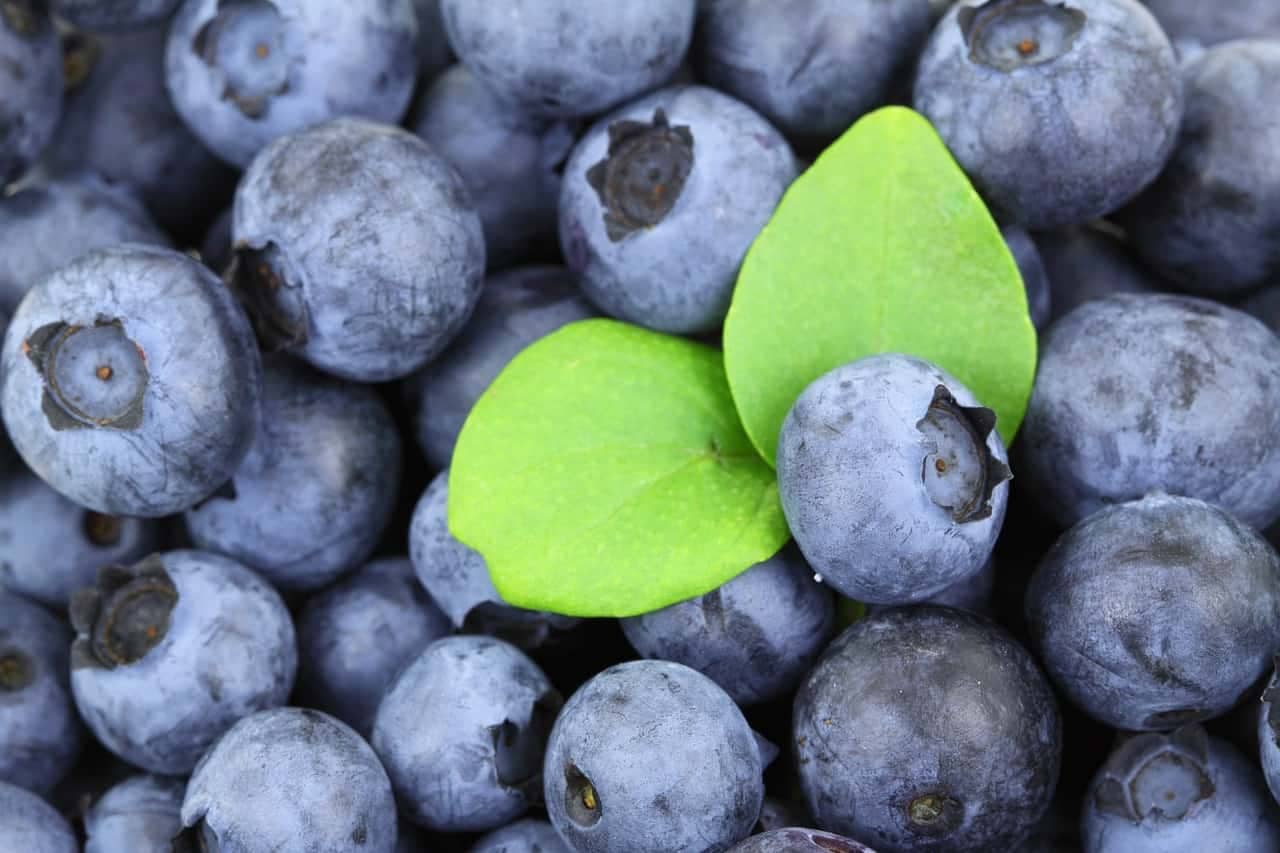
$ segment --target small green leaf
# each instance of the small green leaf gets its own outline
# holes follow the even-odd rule
[[[789,408],[810,382],[835,367],[880,352],[902,352],[930,360],[953,374],[998,416],[998,430],[1008,443],[1024,415],[1036,369],[1036,339],[1018,269],[991,215],[928,121],[908,108],[888,107],[864,117],[833,145],[793,184],[745,258],[724,330],[725,364],[734,399],[749,436],[764,457],[773,465],[779,431]]]
[[[706,593],[776,552],[789,538],[773,472],[756,453],[736,416],[719,353],[705,346],[603,318],[573,323],[531,345],[512,361],[482,396],[463,427],[452,461],[448,510],[452,534],[485,557],[496,589],[510,605],[577,616],[630,616]]]

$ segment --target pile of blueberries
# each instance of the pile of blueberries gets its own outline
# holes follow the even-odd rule
[[[500,853],[946,853],[1277,853],[1280,845],[1280,685],[1271,680],[1280,640],[1280,278],[1280,2],[1253,0],[0,0],[0,309],[7,319],[0,386],[0,853]],[[469,409],[520,350],[565,324],[600,315],[715,344],[744,254],[797,174],[861,116],[886,103],[908,104],[930,119],[997,219],[1021,270],[1042,346],[1026,423],[1007,451],[990,410],[944,369],[904,354],[881,354],[832,370],[799,396],[779,435],[778,486],[794,543],[707,595],[629,619],[581,619],[511,607],[492,588],[483,558],[450,535],[446,515],[450,454]]]

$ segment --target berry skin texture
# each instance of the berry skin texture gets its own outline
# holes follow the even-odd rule
[[[563,700],[536,664],[514,646],[489,636],[452,636],[435,641],[401,672],[378,708],[370,741],[386,769],[407,818],[429,829],[441,832],[479,832],[497,828],[522,815],[536,800],[541,787],[541,766],[548,733]]]
[[[389,779],[370,746],[345,724],[316,710],[287,707],[261,711],[241,719],[204,755],[189,779],[181,811],[184,832],[175,843],[175,850],[226,853],[325,853],[356,850],[362,853],[394,853],[397,841],[396,807]]]
[[[316,590],[364,562],[372,553],[393,512],[398,492],[401,464],[400,437],[393,419],[382,399],[371,388],[337,381],[284,356],[274,356],[264,361],[261,420],[248,453],[226,487],[185,514],[186,526],[196,548],[226,555],[254,569],[280,590]]]
[[[84,816],[87,839],[84,853],[171,853],[170,842],[182,827],[180,811],[186,785],[184,779],[147,775],[135,775],[113,786],[96,801]]]
[[[400,671],[429,643],[451,633],[453,627],[419,584],[410,561],[399,557],[374,561],[308,600],[298,619],[299,670],[298,695],[307,697],[306,705],[330,713],[367,738],[381,699]]]
[[[296,640],[290,616],[278,593],[251,571],[224,557],[191,550],[152,555],[129,569],[112,567],[102,570],[97,585],[77,592],[70,610],[77,637],[71,652],[71,685],[80,715],[104,746],[130,763],[154,773],[173,775],[189,773],[206,749],[236,721],[256,711],[284,704],[292,689],[297,666]]]
[[[82,728],[73,703],[67,674],[70,633],[65,626],[40,606],[0,588],[0,782],[18,785],[40,795],[47,794],[71,769],[81,749]]]
[[[1276,38],[1235,41],[1212,48],[1187,65],[1184,72],[1186,83],[1186,114],[1172,159],[1160,178],[1119,217],[1144,260],[1185,291],[1216,297],[1235,295],[1267,283],[1280,273],[1280,34]]]
[[[468,853],[574,853],[571,849],[565,845],[550,823],[544,820],[529,818],[514,823],[485,835],[470,849]]]
[[[567,631],[580,623],[580,619],[553,613],[516,608],[503,602],[492,582],[484,558],[477,552],[455,538],[449,530],[447,518],[448,484],[449,469],[444,469],[431,481],[415,508],[409,527],[409,552],[419,581],[455,626],[465,633],[480,633],[495,636],[526,650],[539,648],[560,631]]]
[[[574,853],[657,853],[675,850],[724,850],[748,836],[760,813],[763,796],[762,761],[754,733],[728,695],[705,676],[683,665],[662,661],[631,661],[607,668],[585,683],[567,702],[552,731],[544,767],[545,800],[551,822]]]
[[[36,795],[24,789],[4,782],[0,782],[0,849],[25,853],[78,853],[79,846],[70,824],[52,806]]]
[[[1086,303],[1053,325],[1042,343],[1039,368],[1018,444],[1017,469],[1027,491],[1060,526],[1069,526],[1108,505],[1136,499],[1155,489],[1215,503],[1261,530],[1280,517],[1280,342],[1265,325],[1247,314],[1209,301],[1182,296],[1121,294]]]
[[[397,123],[408,108],[416,78],[418,26],[412,0],[185,0],[170,25],[166,56],[166,83],[177,112],[209,149],[235,167],[246,168],[260,150],[275,139],[344,116],[357,116],[380,122]]]
[[[555,238],[556,207],[561,185],[560,171],[575,142],[575,127],[569,123],[533,116],[500,100],[467,67],[457,64],[438,76],[421,94],[410,113],[415,117],[409,127],[460,172],[483,224],[489,269],[501,269],[537,252]]]
[[[1136,0],[1072,0],[1066,3],[1030,0],[960,0],[939,21],[920,60],[914,87],[914,107],[932,122],[955,157],[1001,220],[1036,229],[1083,223],[1120,208],[1157,177],[1173,149],[1184,106],[1175,51],[1151,14]]]
[[[1163,730],[1212,718],[1230,710],[1270,666],[1280,632],[1280,557],[1261,536],[1223,511],[1196,499],[1154,494],[1143,499],[1102,510],[1065,533],[1035,569],[1024,603],[1030,636],[1051,678],[1068,699],[1094,718],[1123,731]]]
[[[786,140],[761,116],[741,102],[704,86],[673,86],[634,101],[594,124],[576,146],[565,170],[559,205],[559,238],[569,267],[581,276],[582,291],[605,314],[661,332],[684,334],[713,331],[724,322],[742,259],[797,174],[797,162]]]
[[[922,601],[978,573],[989,558],[1004,517],[1010,474],[1003,442],[994,428],[995,419],[957,379],[923,360],[900,354],[881,354],[839,367],[818,378],[804,390],[784,420],[778,445],[777,468],[781,503],[793,536],[812,568],[841,595],[871,604],[904,604]]]
[[[1280,6],[1269,0],[1236,0],[1230,3],[1206,3],[1201,0],[1144,0],[1145,4],[1160,23],[1163,29],[1181,50],[1184,46],[1205,47],[1232,40],[1265,36],[1280,36]]]
[[[708,84],[751,105],[792,140],[824,147],[850,127],[858,118],[887,101],[894,78],[916,60],[931,26],[928,0],[909,0],[889,4],[868,0],[704,0],[700,4],[693,51],[694,64]]]
[[[793,718],[794,749],[801,786],[818,826],[866,842],[882,853],[963,853],[1010,849],[1029,833],[1048,807],[1056,785],[1061,757],[1061,724],[1053,693],[1030,655],[992,621],[948,608],[921,606],[888,610],[856,622],[834,641],[796,693]]]
[[[44,2],[7,2],[0,6],[0,189],[19,178],[34,162],[52,138],[61,116],[64,84],[61,47],[57,32]]]
[[[93,251],[54,272],[29,292],[13,316],[5,338],[0,389],[4,421],[13,444],[30,469],[65,496],[86,508],[110,515],[158,517],[184,511],[222,487],[246,454],[257,424],[262,366],[248,320],[224,285],[202,265],[185,254],[162,248],[127,245]]]
[[[1168,734],[1149,733],[1132,736],[1118,745],[1093,779],[1085,796],[1082,830],[1084,853],[1201,853],[1210,849],[1218,853],[1270,853],[1280,848],[1280,821],[1258,770],[1228,742],[1209,736],[1200,726],[1188,726]]]
[[[788,547],[772,558],[755,565],[710,593],[648,613],[619,620],[629,643],[643,656],[684,664],[711,678],[740,706],[774,699],[793,689],[812,664],[833,633],[835,609],[831,591],[813,580],[813,572],[795,547]]]
[[[0,585],[63,613],[76,589],[93,583],[99,568],[105,565],[133,563],[156,549],[160,539],[160,523],[152,520],[106,515],[87,510],[67,499],[18,464],[0,482]]]
[[[481,222],[457,173],[423,141],[403,129],[358,119],[340,119],[273,142],[252,162],[237,189],[233,219],[237,264],[228,274],[253,319],[266,349],[286,350],[329,374],[359,382],[379,382],[403,377],[438,356],[471,316],[480,292],[486,263]]]
[[[89,173],[43,182],[0,199],[0,233],[4,234],[5,251],[0,254],[0,310],[12,314],[28,291],[47,276],[92,250],[113,247],[123,243],[140,243],[169,248],[170,241],[129,193],[110,186]]]
[[[448,349],[424,368],[404,380],[405,395],[413,410],[417,440],[429,463],[436,468],[448,467],[461,428],[474,405],[503,368],[523,349],[566,324],[598,315],[578,289],[576,277],[562,266],[529,266],[510,269],[490,276],[484,283],[474,315]]]
[[[729,853],[876,853],[871,849],[851,839],[818,830],[790,827],[786,827],[755,835],[730,848]]]
[[[502,4],[478,3],[471,0],[442,0],[441,9],[449,40],[462,62],[500,99],[528,111],[556,117],[584,117],[597,114],[667,82],[676,72],[690,46],[698,0],[652,0],[639,4],[598,5],[571,0],[508,0]]]
[[[1031,320],[1038,332],[1047,327],[1052,315],[1052,296],[1049,278],[1035,242],[1027,231],[1017,226],[1006,226],[1000,230],[1016,263],[1024,285]]]

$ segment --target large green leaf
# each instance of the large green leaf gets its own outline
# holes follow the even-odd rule
[[[998,415],[998,430],[1010,442],[1025,412],[1035,372],[1036,338],[1018,269],[991,215],[928,121],[908,108],[888,107],[864,117],[822,155],[791,187],[744,260],[724,332],[724,356],[732,393],[747,432],[764,457],[773,465],[779,430],[790,407],[810,382],[837,366],[880,352],[903,352],[933,361],[957,377]]]
[[[603,318],[573,323],[535,343],[515,358],[486,391],[464,425],[453,457],[449,487],[449,521],[452,534],[485,557],[496,589],[512,605],[579,616],[627,616],[649,611],[710,591],[750,566],[773,555],[789,538],[773,472],[755,451],[739,423],[718,352],[704,346]]]

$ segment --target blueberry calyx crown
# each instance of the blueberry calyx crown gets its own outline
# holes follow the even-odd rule
[[[1051,3],[1044,0],[990,0],[979,6],[962,7],[958,12],[957,19],[972,61],[1003,72],[1050,62],[1068,53],[1084,28],[1087,18],[1083,11],[1069,7],[1064,3]]]
[[[1208,736],[1200,725],[1189,725],[1168,734],[1152,733],[1139,734],[1124,742],[1108,759],[1102,768],[1103,778],[1093,794],[1098,810],[1138,823],[1152,817],[1178,821],[1196,809],[1197,804],[1213,796],[1215,787],[1208,773],[1209,747]]]
[[[0,17],[10,30],[20,36],[27,37],[32,37],[44,31],[46,17],[32,0],[0,0]]]
[[[963,822],[964,808],[961,802],[943,792],[931,792],[913,798],[906,806],[907,827],[916,834],[932,837],[944,835],[957,830]]]
[[[663,108],[657,108],[650,123],[628,120],[615,121],[608,128],[609,145],[606,157],[587,170],[586,178],[605,208],[604,221],[608,238],[618,243],[630,234],[658,225],[673,208],[680,196],[694,165],[694,138],[688,125],[671,126]]]
[[[73,595],[70,608],[72,623],[77,635],[71,650],[72,669],[89,667],[111,669],[139,661],[167,635],[172,611],[178,600],[176,587],[165,570],[160,555],[152,555],[131,567],[109,566],[100,570],[96,584],[79,590]]]
[[[527,723],[522,726],[509,719],[489,728],[493,746],[495,771],[498,782],[506,788],[518,791],[532,802],[540,802],[543,788],[542,769],[543,752],[553,724],[563,704],[563,699],[557,691],[549,690],[540,696],[532,705]]]
[[[29,657],[20,650],[16,649],[0,650],[0,693],[15,693],[31,685],[35,679],[35,668]]]
[[[142,424],[149,374],[145,354],[137,344],[128,338],[119,319],[99,318],[92,326],[86,326],[55,322],[40,327],[23,342],[24,352],[42,376],[44,383],[41,408],[50,426],[57,431],[88,428],[107,428],[119,430],[135,430]]]
[[[258,119],[266,113],[271,98],[289,91],[290,62],[284,51],[283,38],[284,21],[275,5],[265,0],[219,0],[215,16],[201,27],[194,37],[192,48],[209,67],[221,74],[223,84],[222,99],[233,103],[246,118]]]
[[[225,276],[228,285],[237,295],[249,316],[264,352],[276,352],[301,346],[307,341],[307,314],[301,290],[290,274],[288,260],[273,242],[259,249],[243,245],[237,247]]]
[[[584,828],[594,826],[601,818],[603,805],[596,789],[589,779],[571,762],[564,769],[566,783],[564,803],[566,814],[573,823]]]
[[[955,522],[964,523],[988,518],[992,514],[991,497],[996,486],[1013,478],[1009,467],[991,453],[986,443],[996,423],[995,412],[984,407],[966,407],[959,404],[945,386],[937,385],[926,415],[915,426],[926,438],[927,452],[922,462],[921,477],[927,493],[935,505],[949,513]]]

